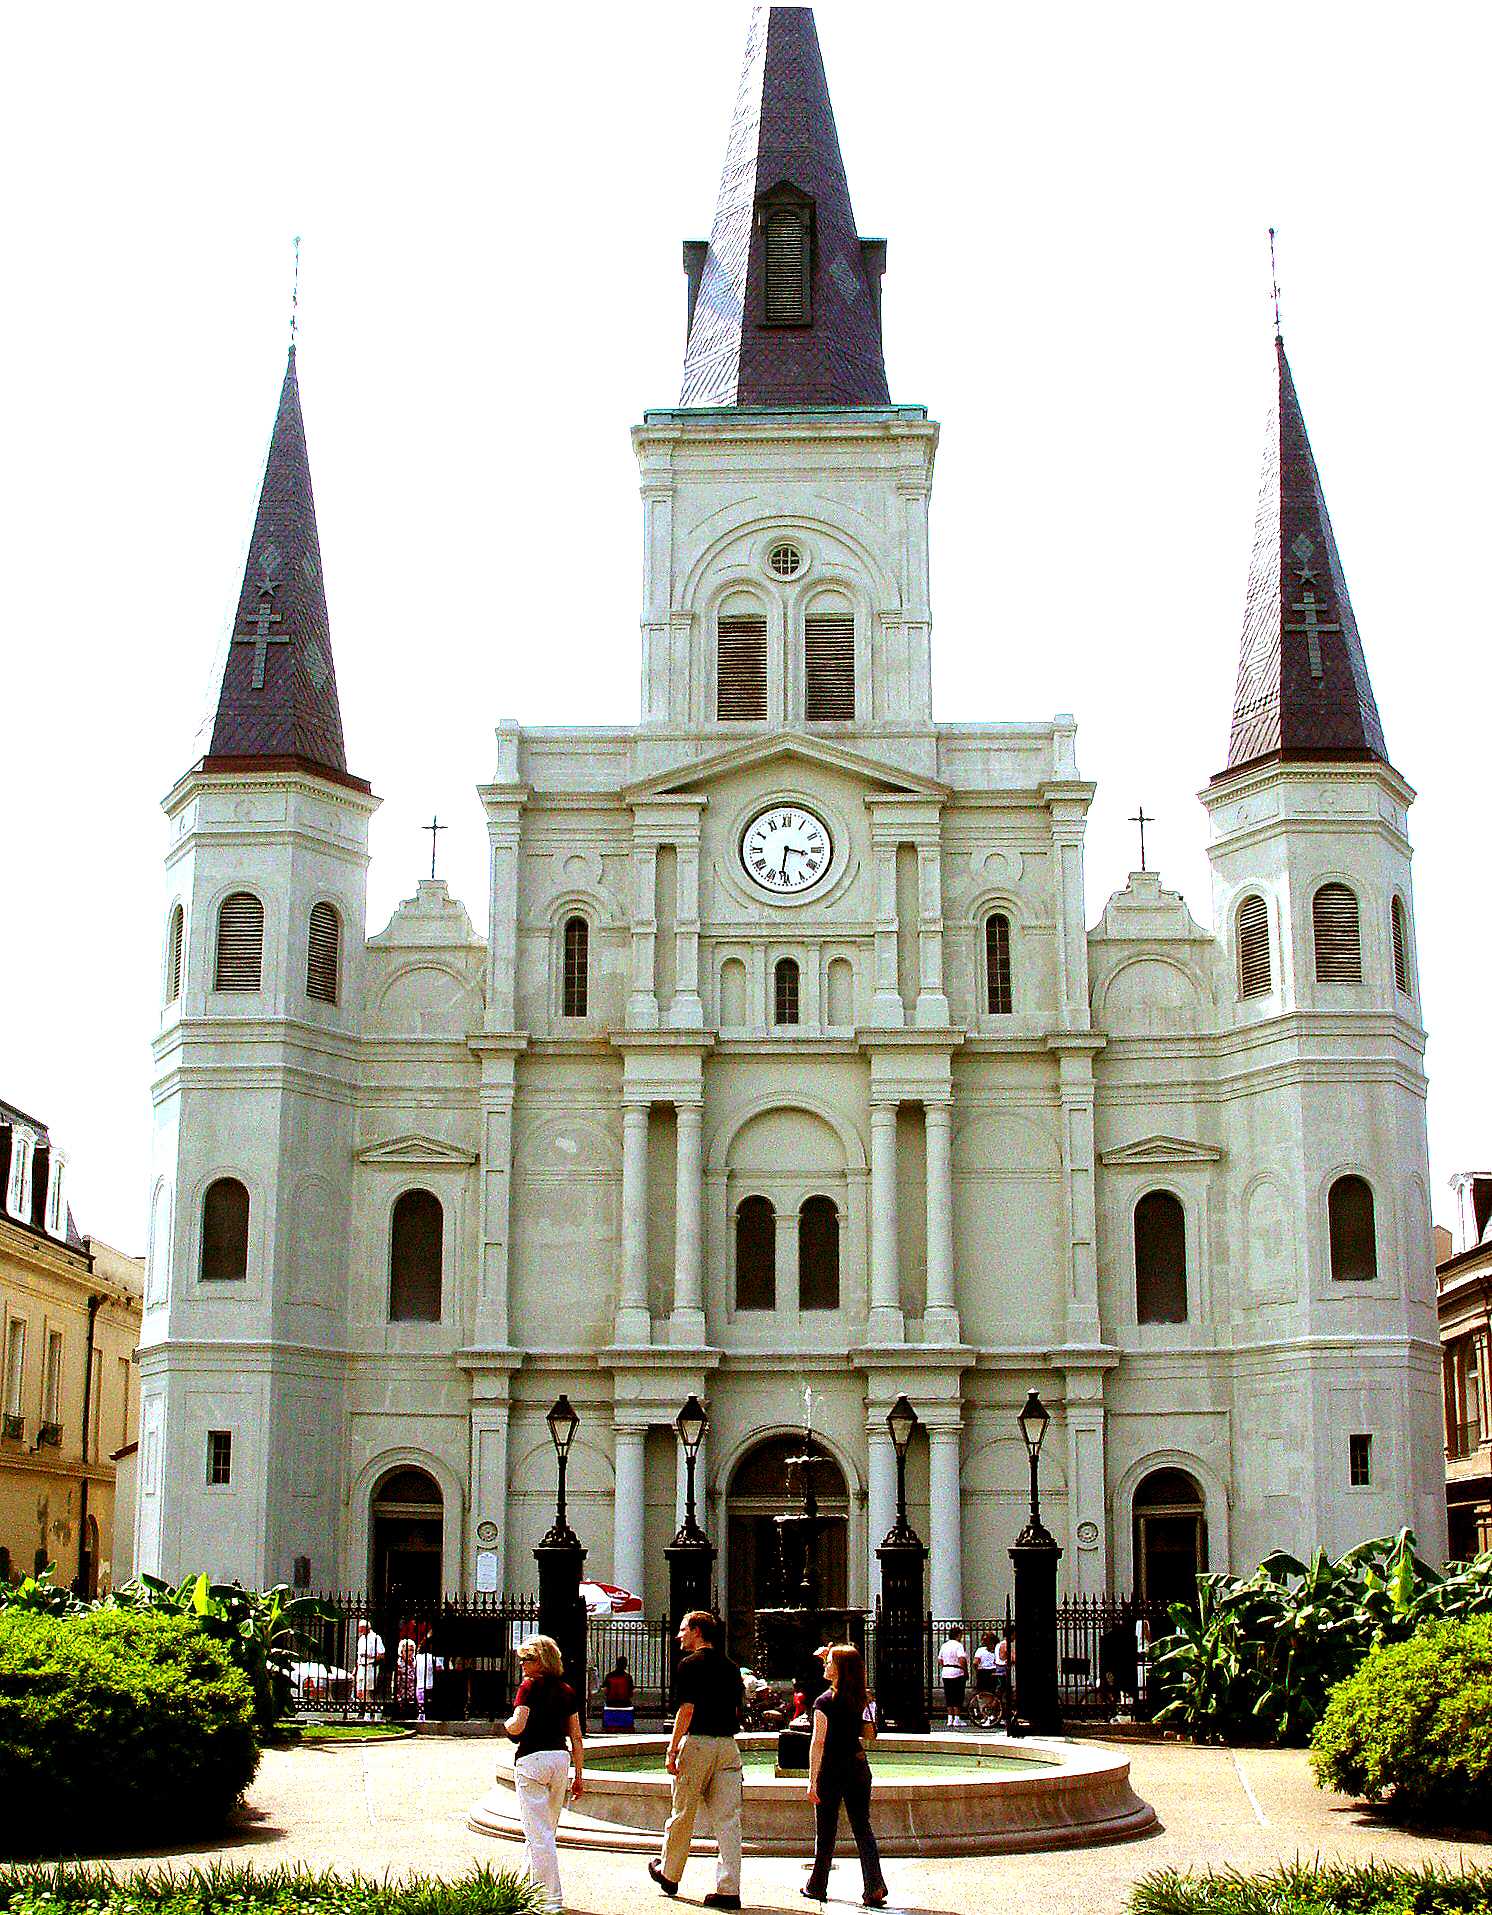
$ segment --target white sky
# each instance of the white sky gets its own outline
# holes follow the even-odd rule
[[[492,773],[492,724],[636,721],[641,522],[628,431],[645,407],[675,402],[684,340],[680,239],[708,233],[746,31],[748,7],[104,6],[12,12],[0,235],[9,268],[0,511],[6,628],[0,755],[8,821],[0,944],[0,1093],[46,1120],[70,1156],[79,1227],[133,1251],[145,1242],[152,1034],[158,1018],[165,828],[158,801],[190,762],[219,641],[235,606],[285,350],[293,234],[303,234],[299,363],[350,766],[377,790],[368,926],[378,929],[429,863],[420,822],[441,815],[440,871],[482,924],[487,846],[475,785]],[[1205,818],[1193,795],[1224,762],[1272,361],[1267,226],[1278,226],[1285,338],[1325,486],[1393,762],[1422,794],[1412,813],[1436,1213],[1449,1218],[1448,1175],[1485,1162],[1485,702],[1488,613],[1480,575],[1489,519],[1487,108],[1492,12],[1484,6],[1260,5],[895,6],[830,2],[817,15],[860,231],[889,238],[885,349],[894,399],[927,403],[944,428],[933,505],[935,713],[945,719],[1079,718],[1079,766],[1100,784],[1087,841],[1089,922],[1137,861],[1132,812],[1144,801],[1151,864],[1210,923]]]

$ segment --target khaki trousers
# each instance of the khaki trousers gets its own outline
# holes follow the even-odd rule
[[[741,1860],[742,1765],[735,1738],[687,1734],[679,1750],[678,1773],[672,1779],[672,1811],[665,1825],[661,1861],[663,1874],[673,1883],[680,1881],[688,1856],[697,1809],[703,1803],[718,1847],[716,1891],[737,1896],[740,1892]]]

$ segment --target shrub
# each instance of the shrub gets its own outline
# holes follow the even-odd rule
[[[1311,1740],[1311,1762],[1318,1783],[1375,1802],[1390,1794],[1392,1811],[1408,1820],[1492,1826],[1492,1617],[1429,1624],[1404,1643],[1378,1650],[1335,1689]]]
[[[1195,1876],[1163,1870],[1140,1881],[1131,1892],[1130,1915],[1483,1915],[1492,1902],[1492,1869],[1473,1869],[1461,1874],[1444,1874],[1429,1866],[1417,1870],[1374,1864],[1354,1867],[1296,1863],[1265,1875],[1249,1876],[1233,1872]]]
[[[263,1871],[219,1865],[178,1874],[163,1869],[118,1876],[106,1868],[63,1866],[0,1869],[0,1907],[13,1915],[107,1915],[108,1911],[129,1911],[129,1915],[306,1915],[311,1910],[317,1915],[538,1915],[545,1905],[542,1891],[523,1874],[483,1867],[452,1883],[414,1876],[398,1883],[285,1868]]]
[[[10,1853],[75,1853],[117,1846],[124,1837],[133,1848],[220,1825],[256,1772],[258,1751],[250,1684],[223,1647],[187,1618],[97,1609],[74,1617],[10,1611],[0,1616],[0,1786]]]

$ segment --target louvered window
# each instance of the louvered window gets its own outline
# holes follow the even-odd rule
[[[1359,921],[1357,899],[1345,885],[1331,883],[1321,887],[1313,899],[1313,919],[1316,978],[1318,982],[1357,984],[1362,981]]]
[[[260,989],[263,934],[263,908],[258,898],[246,891],[225,898],[219,914],[214,988],[221,991],[256,991]]]
[[[563,938],[562,1014],[567,1017],[585,1017],[588,1011],[588,923],[583,917],[575,916],[566,921]]]
[[[765,317],[768,324],[799,325],[808,323],[807,272],[809,256],[809,231],[806,216],[796,209],[779,208],[768,215],[766,225],[766,262]]]
[[[1348,1175],[1336,1180],[1331,1187],[1328,1198],[1328,1210],[1331,1276],[1334,1281],[1368,1281],[1376,1278],[1376,1239],[1373,1196],[1370,1186],[1360,1176]]]
[[[990,915],[985,924],[987,1011],[993,1015],[1010,1015],[1013,1008],[1009,920],[1004,914]]]
[[[781,1026],[799,1024],[799,965],[791,957],[777,960],[774,970],[774,1024]]]
[[[1167,1192],[1150,1192],[1140,1198],[1134,1213],[1134,1240],[1137,1318],[1139,1323],[1181,1323],[1187,1320],[1185,1229],[1184,1213],[1178,1198]]]
[[[772,1204],[765,1197],[751,1196],[741,1202],[736,1215],[736,1309],[775,1309],[775,1253],[776,1219]]]
[[[334,907],[327,902],[318,902],[310,912],[306,993],[309,998],[330,1004],[337,1003],[339,947],[339,919]]]
[[[172,911],[169,925],[166,986],[166,1003],[173,1003],[179,998],[181,990],[184,929],[184,909],[179,903]]]
[[[767,717],[767,652],[765,615],[755,614],[722,615],[718,621],[717,680],[717,718],[723,721],[760,721]]]
[[[1396,895],[1391,902],[1391,927],[1395,981],[1397,990],[1402,994],[1409,995],[1411,990],[1404,908],[1401,900]]]
[[[799,1214],[799,1310],[839,1308],[839,1220],[837,1208],[832,1199],[824,1196],[813,1196],[804,1201]]]
[[[1252,893],[1240,905],[1237,917],[1237,937],[1240,997],[1245,999],[1269,993],[1272,985],[1267,908],[1262,896]]]
[[[443,1210],[439,1200],[429,1191],[416,1189],[401,1194],[391,1214],[389,1320],[439,1322],[442,1312]]]
[[[204,1197],[200,1272],[202,1281],[237,1281],[246,1278],[249,1217],[249,1192],[237,1179],[225,1178],[214,1181]]]
[[[851,614],[809,617],[805,624],[805,717],[810,721],[854,720],[855,712],[854,620]]]

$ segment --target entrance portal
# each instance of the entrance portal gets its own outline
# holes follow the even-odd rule
[[[1134,1552],[1139,1598],[1153,1604],[1196,1603],[1196,1576],[1207,1568],[1207,1537],[1204,1500],[1197,1484],[1180,1469],[1167,1468],[1151,1472],[1136,1488],[1133,1505]]]
[[[440,1596],[443,1537],[443,1499],[438,1484],[425,1471],[403,1467],[386,1476],[376,1488],[371,1502],[373,1601],[378,1609],[437,1602]]]
[[[775,1518],[797,1504],[796,1495],[790,1499],[788,1459],[803,1453],[804,1437],[795,1434],[767,1439],[748,1453],[737,1466],[727,1493],[727,1649],[733,1660],[750,1663],[755,1651],[755,1614],[759,1608],[779,1608],[797,1602],[797,1591],[784,1591]],[[847,1556],[848,1494],[842,1472],[829,1454],[815,1444],[814,1484],[821,1524],[815,1547],[819,1598],[824,1609],[843,1609],[847,1603]]]

